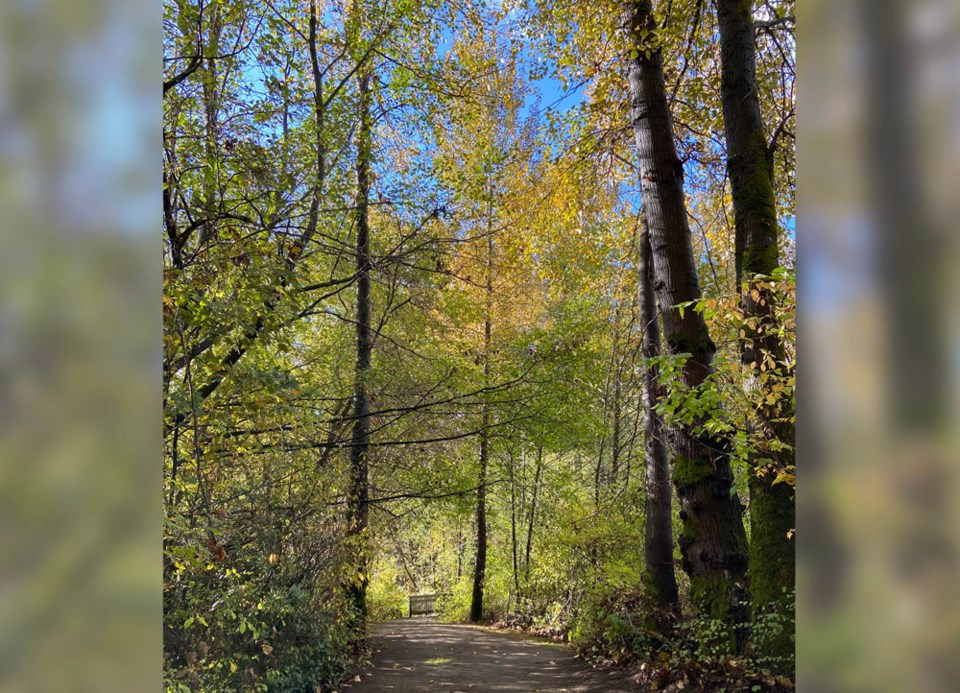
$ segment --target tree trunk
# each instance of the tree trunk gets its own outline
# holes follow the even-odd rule
[[[517,531],[517,516],[516,485],[516,477],[514,467],[514,460],[511,452],[509,460],[510,466],[511,500],[511,537],[514,587],[514,596],[519,597],[519,573],[518,554]]]
[[[357,292],[356,317],[356,359],[354,405],[354,421],[350,451],[350,485],[348,511],[348,529],[354,550],[354,573],[351,577],[349,590],[356,617],[362,627],[366,615],[367,561],[365,532],[368,522],[368,458],[370,421],[369,398],[367,382],[372,356],[371,312],[370,253],[368,209],[370,180],[371,134],[369,69],[363,68],[358,77],[360,103],[359,123],[357,135],[357,225],[356,248]]]
[[[458,585],[462,576],[464,545],[462,526],[462,517],[458,514],[457,541],[457,581]]]
[[[746,318],[756,320],[754,328],[748,328],[741,343],[742,361],[754,370],[759,382],[770,382],[770,369],[759,370],[766,351],[779,367],[784,355],[772,313],[773,296],[756,278],[758,274],[769,277],[778,266],[778,234],[772,152],[766,144],[757,90],[755,36],[750,3],[739,0],[716,0],[720,30],[722,103],[735,222],[737,283],[742,290],[741,303]],[[776,475],[765,465],[755,464],[749,481],[751,530],[749,564],[753,613],[757,615],[772,608],[790,625],[773,638],[755,638],[758,648],[767,655],[791,658],[794,647],[792,637],[794,614],[788,593],[795,585],[795,547],[789,533],[795,526],[794,488],[785,483],[773,484]],[[760,410],[764,431],[788,447],[766,450],[761,455],[775,461],[772,467],[782,469],[795,463],[793,424],[775,420],[793,417],[793,411],[783,411],[782,406],[778,411]]]
[[[205,244],[212,235],[212,228],[219,204],[216,172],[219,168],[216,164],[219,159],[219,78],[215,56],[219,53],[222,28],[219,3],[215,3],[211,9],[209,33],[205,50],[208,56],[203,72],[202,90],[206,124],[206,134],[204,148],[205,167],[203,186],[203,196],[204,213],[209,220],[198,228],[198,248]]]
[[[610,477],[609,484],[614,485],[618,482],[621,448],[621,419],[622,415],[621,392],[622,363],[618,357],[616,364],[613,399],[613,422]]]
[[[487,536],[486,509],[486,484],[489,449],[490,404],[485,402],[483,406],[482,423],[480,435],[480,469],[477,496],[477,542],[473,589],[470,613],[470,622],[478,622],[482,619],[485,570],[486,566]],[[486,271],[486,299],[484,329],[484,364],[483,379],[485,388],[490,383],[490,371],[492,322],[492,282],[493,260],[492,211],[488,208],[487,264]]]
[[[641,294],[639,312],[642,335],[642,351],[644,360],[643,379],[643,404],[646,478],[645,512],[646,516],[644,552],[646,577],[645,590],[656,604],[674,608],[678,606],[678,589],[675,576],[673,557],[673,540],[670,473],[663,421],[655,409],[659,396],[659,369],[654,359],[660,356],[660,334],[653,287],[654,281],[650,243],[645,216],[641,218],[641,229],[639,241],[639,282]]]
[[[683,194],[683,169],[674,145],[672,124],[666,95],[661,51],[652,42],[656,28],[650,0],[637,0],[626,5],[625,28],[631,51],[628,76],[631,93],[631,118],[639,156],[642,202],[647,219],[656,282],[655,289],[663,319],[668,354],[675,355],[688,354],[681,371],[684,384],[691,389],[698,389],[711,374],[715,346],[709,336],[703,316],[694,310],[680,311],[676,305],[701,298]],[[690,575],[692,600],[700,613],[727,622],[737,650],[744,645],[744,624],[748,619],[744,602],[746,594],[747,543],[742,518],[743,507],[733,489],[733,476],[723,441],[695,433],[697,421],[690,425],[673,425],[669,432],[673,450],[673,481],[680,499],[682,528],[679,538],[684,570]]]
[[[532,494],[527,529],[527,534],[525,551],[524,572],[524,578],[526,584],[529,579],[533,532],[536,514],[536,506],[542,468],[543,452],[542,445],[538,447],[533,489]]]
[[[323,96],[323,73],[320,67],[318,49],[318,24],[316,0],[311,0],[310,11],[308,46],[311,64],[311,68],[314,84],[314,93],[316,152],[316,175],[312,189],[311,201],[308,216],[308,227],[305,235],[309,240],[317,231],[321,193],[326,173],[326,150],[323,133],[325,118],[325,108]],[[299,252],[295,257],[291,257],[287,264],[293,259],[294,263],[299,256]]]
[[[600,506],[600,499],[602,482],[601,481],[603,458],[607,438],[604,436],[601,440],[596,464],[594,470],[594,501],[598,511]],[[606,423],[606,401],[604,402],[604,426]],[[606,400],[606,394],[605,393],[604,398]]]
[[[476,517],[477,525],[476,548],[476,556],[472,597],[469,617],[471,622],[479,622],[482,618],[487,546],[486,499],[486,482],[488,458],[488,435],[486,429],[489,424],[489,414],[485,412],[483,418],[483,430],[480,435],[480,468],[477,493],[477,504]]]

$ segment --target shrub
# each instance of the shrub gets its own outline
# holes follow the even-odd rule
[[[792,651],[788,656],[774,656],[765,654],[768,650],[766,643],[778,643],[786,639],[787,642],[795,642],[795,621],[785,614],[790,613],[795,613],[795,595],[792,591],[788,596],[786,606],[774,604],[765,609],[761,610],[753,616],[752,637],[753,648],[756,653],[754,657],[758,666],[786,675],[792,675],[795,670],[795,655]]]
[[[606,593],[591,593],[586,596],[579,609],[570,632],[570,640],[582,655],[624,662],[637,658],[640,655],[652,655],[669,649],[669,637],[672,632],[673,622],[671,615],[649,604],[641,592],[634,590],[621,589]]]
[[[199,602],[194,602],[192,615],[183,618],[184,612],[166,613],[168,643],[164,666],[164,688],[170,693],[186,693],[191,690],[212,693],[232,693],[242,691],[312,693],[316,690],[332,690],[350,664],[347,654],[351,648],[351,638],[347,627],[343,601],[328,593],[326,600],[312,595],[298,585],[270,590],[255,602],[244,589],[221,593],[213,605],[200,608]]]
[[[452,592],[440,596],[436,602],[437,616],[438,620],[446,622],[463,622],[468,620],[472,595],[472,578],[465,578],[455,584]]]
[[[396,566],[387,564],[372,575],[368,588],[367,599],[370,619],[376,621],[392,620],[406,616],[408,609],[408,598],[406,590],[401,586],[399,579],[399,572]]]

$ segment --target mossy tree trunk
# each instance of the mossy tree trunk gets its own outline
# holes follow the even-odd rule
[[[759,277],[768,278],[779,265],[778,230],[773,172],[773,153],[765,139],[756,79],[756,55],[752,5],[748,0],[716,0],[720,32],[721,58],[721,90],[727,149],[727,161],[734,209],[737,283],[741,290],[741,303],[748,326],[741,342],[742,362],[756,372],[759,383],[774,382],[770,368],[783,369],[784,356],[773,314],[773,294]],[[787,625],[775,635],[755,638],[757,647],[765,654],[791,660],[794,646],[792,637],[794,614],[790,595],[795,583],[795,547],[789,531],[795,527],[794,487],[786,483],[775,483],[776,471],[794,466],[793,411],[780,403],[776,410],[763,405],[759,412],[766,439],[776,442],[756,455],[774,463],[755,463],[749,481],[751,531],[749,564],[753,615],[773,609]]]
[[[681,371],[684,384],[691,389],[700,388],[712,373],[712,361],[715,350],[702,315],[694,310],[681,311],[677,305],[701,298],[683,192],[683,168],[676,151],[664,80],[662,56],[655,37],[656,25],[650,0],[636,0],[625,5],[624,26],[629,51],[628,76],[631,95],[631,120],[638,151],[643,206],[647,219],[656,282],[655,291],[662,314],[668,354],[689,354]],[[747,542],[742,518],[743,508],[733,488],[733,477],[724,441],[697,434],[698,422],[687,425],[671,425],[669,433],[673,451],[673,480],[681,505],[681,532],[679,536],[683,568],[690,575],[692,599],[701,614],[727,622],[731,641],[737,649],[742,648],[748,615],[744,603],[746,596]]]

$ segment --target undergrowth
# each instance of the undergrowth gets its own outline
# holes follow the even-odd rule
[[[611,592],[587,592],[560,622],[545,630],[543,615],[520,611],[508,615],[496,623],[497,627],[514,629],[570,642],[579,657],[601,664],[626,667],[634,673],[634,679],[641,690],[662,691],[690,690],[712,692],[773,692],[793,690],[793,658],[787,661],[764,657],[749,646],[743,655],[729,652],[726,626],[718,620],[677,613],[650,605],[640,590],[618,589]],[[753,639],[775,636],[788,628],[792,634],[793,626],[779,621],[775,614],[767,613],[755,618]]]

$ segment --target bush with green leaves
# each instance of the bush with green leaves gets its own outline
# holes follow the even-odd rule
[[[588,593],[580,607],[572,625],[569,637],[577,650],[586,656],[624,662],[643,656],[649,656],[669,648],[668,635],[673,625],[672,614],[651,604],[641,591],[630,589],[619,589],[613,591]]]
[[[752,643],[757,653],[754,658],[759,667],[786,675],[792,675],[795,670],[795,653],[791,651],[788,656],[774,656],[761,654],[772,649],[765,646],[767,642],[785,640],[789,643],[795,642],[795,621],[786,615],[795,613],[795,593],[791,591],[787,595],[787,609],[782,608],[779,604],[773,604],[753,615],[752,632]]]
[[[464,576],[460,581],[454,584],[452,592],[440,595],[436,603],[437,619],[444,622],[464,622],[468,620],[472,595],[472,580]]]
[[[254,603],[247,594],[225,595],[215,607],[204,609],[204,615],[188,616],[176,631],[169,622],[177,616],[168,612],[168,654],[165,660],[165,690],[171,693],[202,691],[213,693],[229,693],[245,691],[306,692],[332,690],[350,665],[351,637],[344,618],[346,604],[332,593],[321,599],[297,585],[269,590]]]
[[[407,592],[399,581],[399,571],[396,566],[391,563],[386,563],[373,573],[368,588],[367,597],[370,621],[383,621],[401,618],[407,615],[409,607]]]

